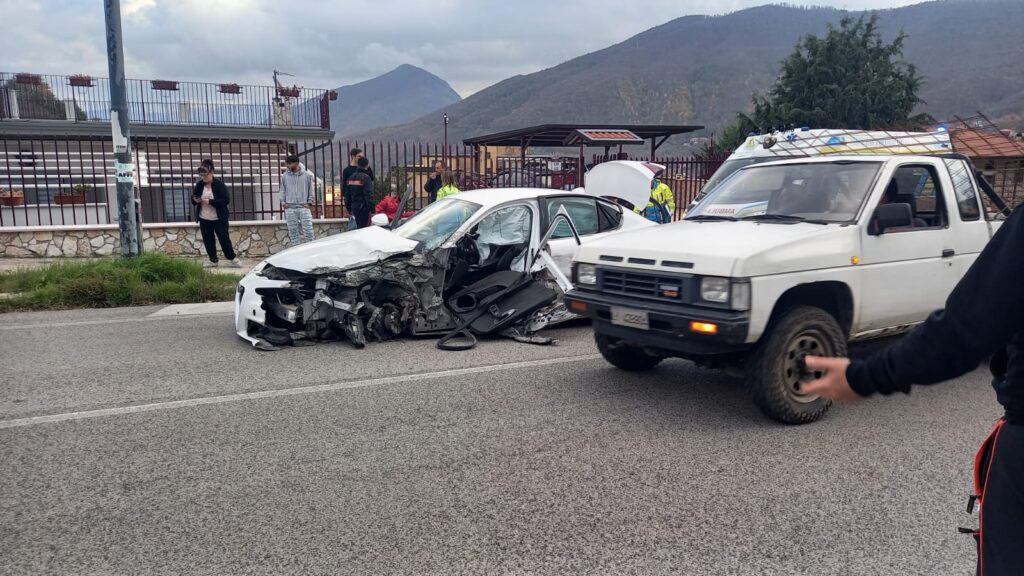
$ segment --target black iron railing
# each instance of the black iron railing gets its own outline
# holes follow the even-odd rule
[[[171,81],[167,80],[127,80],[126,89],[131,123],[145,125],[195,125],[212,126],[330,128],[329,100],[338,96],[332,91],[294,87],[282,87]],[[109,79],[82,75],[66,76],[0,72],[0,121],[15,119],[60,120],[75,122],[110,122]]]
[[[280,181],[286,155],[295,152],[316,177],[317,195],[314,211],[316,218],[338,218],[347,216],[342,200],[344,185],[342,175],[353,149],[359,148],[368,159],[374,173],[375,203],[392,190],[399,194],[412,190],[409,210],[419,210],[430,201],[424,187],[434,170],[434,162],[444,161],[462,191],[482,188],[533,187],[571,190],[583,184],[580,174],[606,159],[600,156],[588,158],[581,171],[578,157],[529,156],[525,158],[500,156],[471,146],[410,143],[285,141],[260,139],[225,140],[135,137],[132,144],[137,194],[141,202],[142,220],[146,223],[193,222],[194,216],[191,195],[200,161],[210,158],[231,193],[230,216],[233,221],[281,220]],[[102,225],[116,223],[115,185],[110,137],[62,137],[16,136],[0,134],[0,228],[32,226]],[[675,190],[679,214],[721,161],[692,158],[658,158],[667,168],[664,180]]]

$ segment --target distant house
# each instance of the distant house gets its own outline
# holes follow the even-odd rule
[[[139,197],[142,221],[147,224],[190,223],[194,217],[191,196],[198,164],[204,159],[212,159],[231,194],[230,214],[232,222],[280,220],[278,189],[286,153],[321,145],[332,139],[327,112],[331,92],[322,90],[151,80],[129,80],[127,89],[136,193]],[[0,230],[30,227],[109,226],[117,223],[116,186],[108,80],[81,75],[61,76],[0,72]],[[312,165],[323,158],[323,153],[303,159]],[[319,191],[324,189],[322,179],[318,179]]]
[[[954,150],[972,158],[976,168],[981,171],[992,186],[1012,207],[1024,202],[1024,140],[1019,133],[997,129],[990,124],[986,125],[971,124],[967,126],[950,130]]]

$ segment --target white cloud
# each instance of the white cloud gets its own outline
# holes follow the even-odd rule
[[[357,2],[350,0],[122,0],[126,65],[129,77],[268,84],[274,69],[290,71],[299,85],[328,88],[365,80],[405,63],[421,66],[448,80],[464,96],[512,75],[532,72],[623,40],[647,29],[688,14],[719,14],[766,3],[762,0],[650,0],[642,6],[617,0],[521,0],[517,2],[485,2],[470,0]],[[106,68],[102,3],[92,0],[0,0],[0,21],[19,23],[0,34],[1,66],[10,70],[59,74],[82,73],[105,76]],[[815,3],[851,9],[883,8],[914,3],[910,0],[819,0]]]

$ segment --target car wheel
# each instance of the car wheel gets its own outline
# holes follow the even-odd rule
[[[746,383],[754,402],[763,413],[774,420],[788,424],[804,424],[818,420],[829,410],[832,401],[813,395],[804,394],[801,390],[804,384],[820,377],[820,373],[807,372],[802,359],[809,355],[830,357],[847,355],[846,339],[834,317],[820,308],[812,307],[797,307],[782,313],[769,327],[748,364]]]
[[[598,349],[604,359],[619,369],[633,372],[646,371],[656,367],[663,359],[662,357],[650,355],[641,348],[629,345],[617,338],[596,333],[595,338]]]

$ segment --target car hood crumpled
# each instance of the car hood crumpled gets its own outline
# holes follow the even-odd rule
[[[376,226],[368,227],[330,236],[285,250],[266,259],[266,263],[277,268],[315,274],[342,271],[369,265],[398,254],[411,252],[417,247],[417,242],[402,237],[387,229]]]

